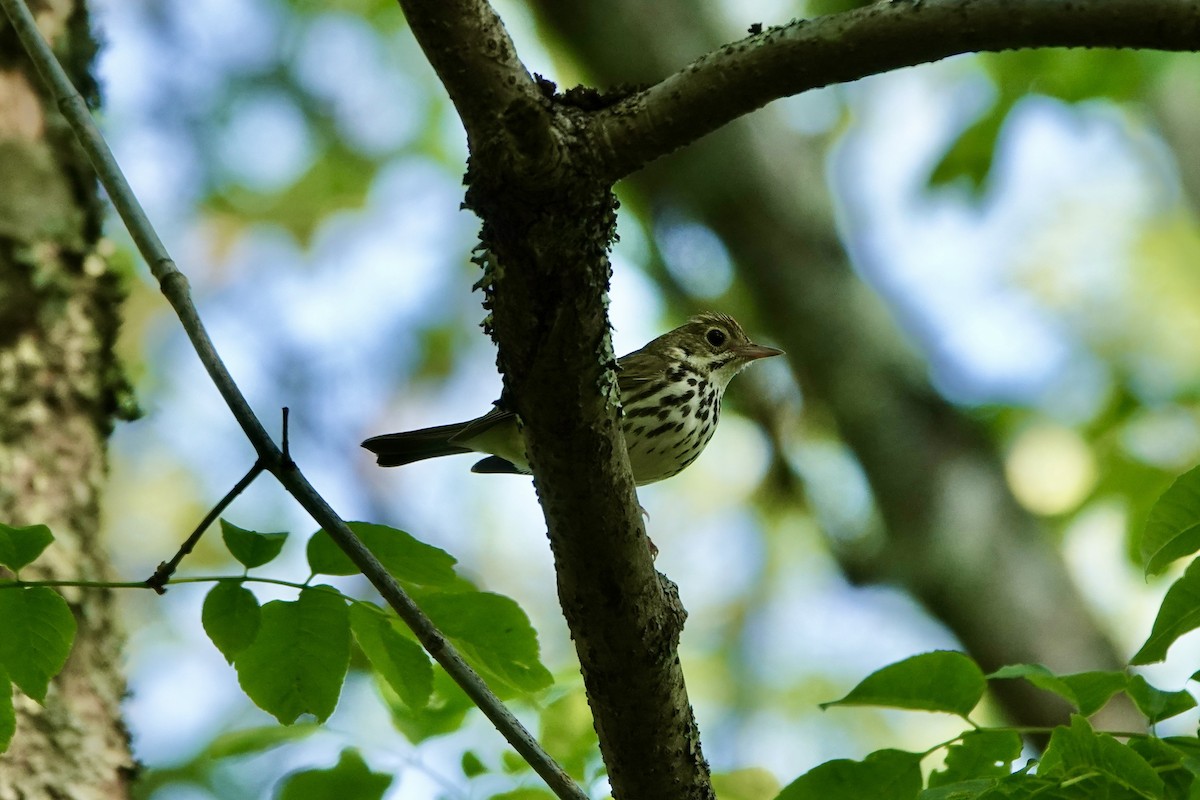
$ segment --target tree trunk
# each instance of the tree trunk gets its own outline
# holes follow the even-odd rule
[[[0,521],[13,525],[48,524],[57,540],[21,577],[28,579],[106,579],[109,570],[99,537],[99,495],[106,473],[106,441],[126,386],[113,353],[122,283],[108,263],[101,234],[103,211],[92,172],[4,18],[0,16],[0,422]],[[8,752],[0,758],[0,798],[127,798],[134,768],[119,707],[126,688],[119,661],[123,640],[116,623],[114,598],[107,592],[75,589],[63,591],[78,621],[78,635],[65,670],[52,683],[44,707],[17,694],[17,732]],[[90,103],[98,96],[90,72],[96,48],[83,4],[32,4],[40,27]]]

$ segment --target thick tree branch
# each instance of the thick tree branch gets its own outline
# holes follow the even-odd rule
[[[931,62],[962,53],[1037,47],[1107,47],[1189,51],[1200,50],[1200,4],[1192,0],[1100,0],[1068,3],[1039,0],[893,0],[839,14],[777,26],[712,51],[648,89],[596,115],[592,127],[600,173],[616,181],[656,158],[671,152],[776,99],[836,83],[847,82],[902,67]]]
[[[259,464],[274,475],[343,550],[429,652],[562,800],[587,800],[584,793],[499,700],[396,581],[306,479],[293,462],[283,456],[253,412],[216,351],[192,301],[185,276],[175,266],[90,116],[89,110],[38,31],[35,22],[23,0],[0,0],[20,39],[46,81],[143,256],[181,322],[205,368],[259,456]]]
[[[494,136],[503,129],[500,122],[515,104],[528,106],[540,104],[540,94],[535,83],[516,53],[514,45],[498,15],[485,0],[398,0],[413,34],[447,91],[465,127],[473,153],[480,144],[480,137]]]
[[[545,190],[535,195],[512,190],[514,183],[496,163],[473,158],[469,202],[485,221],[482,237],[488,249],[486,279],[508,402],[520,415],[553,550],[561,605],[573,637],[615,798],[676,798],[680,800],[711,800],[712,792],[676,649],[684,615],[674,590],[654,570],[617,417],[605,298],[609,269],[606,250],[614,220],[609,188],[565,173],[545,182]]]

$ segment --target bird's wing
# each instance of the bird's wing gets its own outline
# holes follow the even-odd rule
[[[465,423],[461,429],[451,437],[450,442],[464,442],[472,440],[499,425],[510,423],[516,419],[515,413],[495,407],[485,415]]]
[[[619,387],[623,395],[636,391],[638,387],[652,381],[660,381],[665,379],[667,360],[661,356],[646,352],[643,348],[618,359],[618,370],[617,375]]]

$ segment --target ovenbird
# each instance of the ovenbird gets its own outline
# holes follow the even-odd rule
[[[778,349],[754,344],[733,317],[718,313],[703,313],[618,360],[618,380],[623,408],[621,422],[635,483],[640,486],[674,476],[692,463],[709,442],[717,425],[724,390],[735,375],[753,361],[783,353]],[[497,409],[470,421],[412,431],[374,436],[361,445],[377,455],[379,466],[397,466],[433,457],[470,452],[490,454],[475,464],[472,472],[530,474],[518,418],[513,412]]]

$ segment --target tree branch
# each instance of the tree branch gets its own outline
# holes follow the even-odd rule
[[[617,415],[605,296],[609,271],[606,249],[614,219],[610,189],[563,174],[545,182],[542,193],[530,199],[512,190],[513,182],[498,164],[473,157],[470,202],[485,221],[482,237],[488,248],[488,294],[508,401],[524,422],[524,435],[554,555],[560,602],[573,637],[614,797],[710,800],[713,795],[676,648],[685,615],[673,587],[654,571]]]
[[[777,26],[710,52],[653,86],[595,115],[592,132],[600,172],[614,181],[773,100],[809,90],[965,53],[1036,47],[1104,47],[1191,51],[1200,49],[1200,5],[1192,0],[1106,0],[1068,3],[1039,0],[893,0],[834,15]]]
[[[485,0],[398,0],[416,39],[447,91],[467,132],[473,153],[480,144],[480,138],[494,134],[501,129],[500,121],[515,103],[539,103],[541,94],[528,71],[518,57],[514,45],[498,15]]]
[[[318,493],[290,459],[285,459],[253,412],[216,351],[192,301],[186,278],[176,267],[132,191],[84,103],[39,32],[24,0],[0,0],[29,56],[34,61],[92,163],[109,196],[178,317],[210,377],[258,454],[259,460],[330,535],[430,653],[546,783],[562,800],[588,800],[585,794],[500,701],[395,580]]]

